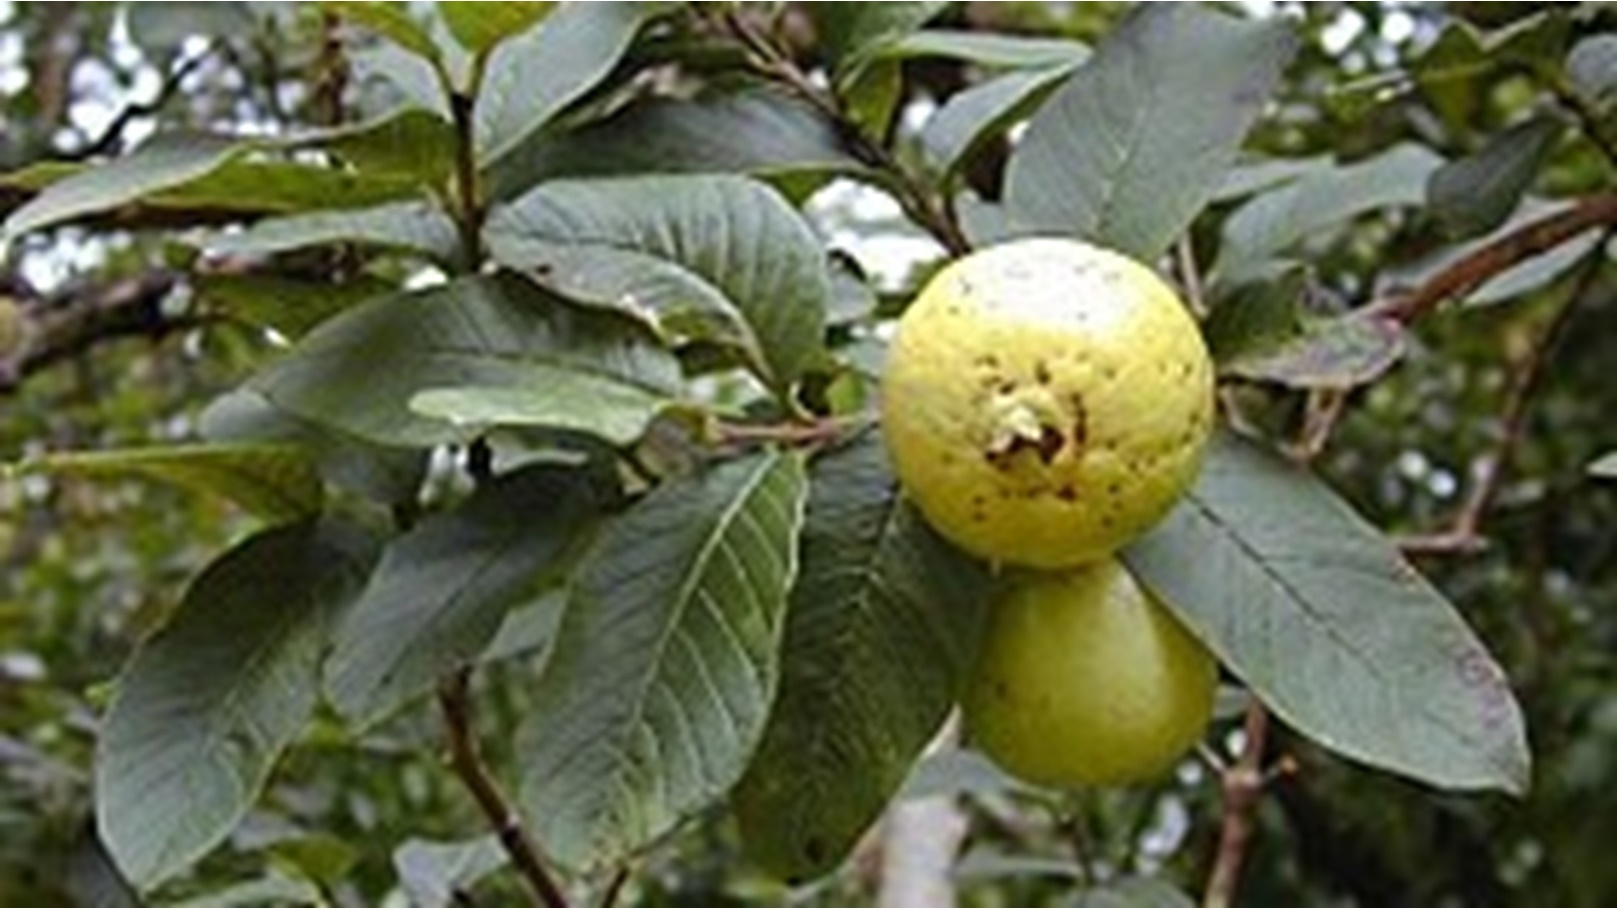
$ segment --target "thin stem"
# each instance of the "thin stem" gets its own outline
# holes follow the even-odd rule
[[[1218,850],[1204,896],[1203,905],[1212,909],[1232,906],[1254,830],[1254,811],[1267,779],[1262,763],[1268,737],[1269,715],[1262,703],[1253,698],[1248,707],[1244,725],[1245,739],[1240,757],[1221,776],[1224,805]]]
[[[456,205],[455,220],[461,242],[463,265],[467,271],[476,271],[483,259],[483,251],[481,235],[484,216],[482,196],[474,139],[473,97],[459,92],[449,95],[456,133],[455,201]]]
[[[833,122],[855,156],[865,164],[885,174],[891,182],[890,188],[908,217],[924,228],[952,255],[958,256],[970,251],[971,245],[959,224],[952,205],[881,143],[871,139],[850,116],[835,93],[816,84],[792,59],[756,30],[742,13],[734,9],[727,9],[716,16],[702,12],[742,45],[749,65],[757,74],[781,84]]]
[[[1434,533],[1407,537],[1400,541],[1400,548],[1408,554],[1431,555],[1477,552],[1486,544],[1480,530],[1484,519],[1496,500],[1515,451],[1526,432],[1530,399],[1543,377],[1544,367],[1563,336],[1571,317],[1581,302],[1594,296],[1592,291],[1604,267],[1604,256],[1599,250],[1617,231],[1604,233],[1567,299],[1550,319],[1529,348],[1512,366],[1500,411],[1500,432],[1496,445],[1473,461],[1472,482],[1465,499],[1445,530]]]
[[[183,81],[217,53],[226,46],[221,42],[212,42],[199,53],[178,62],[168,74],[150,100],[142,102],[132,102],[123,106],[97,137],[72,156],[76,159],[88,159],[110,152],[122,139],[125,131],[135,118],[157,114],[179,90]]]
[[[473,728],[473,712],[469,689],[469,672],[463,669],[450,676],[439,686],[438,701],[447,731],[452,767],[467,787],[511,861],[542,906],[568,907],[567,896],[545,867],[533,838],[498,786],[483,759]]]
[[[867,425],[869,418],[864,416],[849,418],[822,418],[806,422],[762,425],[752,424],[718,423],[715,429],[721,442],[734,445],[761,444],[773,443],[788,445],[814,445],[827,443]]]

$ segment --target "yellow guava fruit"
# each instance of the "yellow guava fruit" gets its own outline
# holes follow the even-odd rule
[[[883,430],[898,479],[930,525],[966,550],[991,560],[1048,568],[1076,565],[1109,555],[1159,521],[1194,479],[1214,417],[1212,364],[1197,325],[1171,289],[1149,269],[1120,254],[1072,240],[1042,238],[1008,242],[962,257],[932,278],[901,319],[884,368],[881,398]]]
[[[1052,787],[1117,785],[1148,780],[1166,772],[1202,736],[1211,715],[1217,680],[1216,661],[1114,557],[1072,570],[1022,573],[1009,580],[988,619],[988,633],[963,699],[966,728],[974,743],[1008,772],[1028,781]]]

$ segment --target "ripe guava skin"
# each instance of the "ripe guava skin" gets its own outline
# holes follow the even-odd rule
[[[1020,573],[1010,579],[990,612],[988,632],[962,701],[968,737],[1006,771],[1029,782],[1057,788],[1122,785],[1150,780],[1167,772],[1203,735],[1212,711],[1217,682],[1217,661],[1153,596],[1140,587],[1117,559],[1109,559],[1073,570]]]
[[[1143,533],[1163,517],[1194,479],[1214,419],[1214,369],[1196,323],[1170,288],[1149,269],[1119,254],[1073,240],[1035,237],[986,248],[955,261],[933,277],[901,319],[884,368],[881,405],[884,437],[902,487],[934,528],[967,551],[994,562],[1045,568],[1067,567],[1100,559]]]

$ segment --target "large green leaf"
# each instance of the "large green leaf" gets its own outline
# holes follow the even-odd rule
[[[498,45],[489,56],[474,110],[474,142],[480,162],[488,163],[502,157],[610,74],[645,23],[668,10],[672,4],[651,2],[569,3],[563,4],[537,26]]]
[[[1267,264],[1269,260],[1361,214],[1392,206],[1410,206],[1424,203],[1427,181],[1443,160],[1424,146],[1408,144],[1393,147],[1371,158],[1349,165],[1307,173],[1245,203],[1226,222],[1215,271],[1220,282],[1231,285],[1244,281]]]
[[[209,174],[243,151],[243,146],[232,138],[207,134],[167,133],[153,137],[131,154],[77,172],[50,185],[7,218],[0,232],[0,250],[23,234],[130,203],[156,193],[192,181]]]
[[[1563,130],[1563,123],[1553,116],[1540,116],[1525,121],[1492,137],[1476,154],[1447,163],[1432,172],[1427,185],[1427,199],[1432,211],[1454,235],[1465,237],[1475,236],[1495,229],[1505,222],[1517,207]]]
[[[52,454],[24,463],[24,469],[39,469],[54,473],[92,477],[143,477],[229,500],[256,515],[272,521],[292,521],[319,513],[325,494],[314,461],[296,447],[271,443],[221,443],[217,444],[163,446]]]
[[[1519,794],[1528,786],[1530,761],[1521,714],[1501,670],[1452,606],[1404,560],[1394,545],[1309,474],[1232,437],[1215,439],[1198,484],[1161,527],[1124,551],[1124,558],[1142,582],[1162,597],[1200,638],[1287,723],[1324,746],[1346,756],[1448,789],[1493,788]]]
[[[325,665],[327,695],[342,713],[359,724],[369,724],[430,687],[445,674],[476,661],[497,632],[507,611],[539,597],[558,580],[570,554],[590,533],[601,498],[581,472],[540,465],[495,479],[454,510],[432,516],[388,544],[369,582],[337,631],[333,651]]]
[[[901,499],[877,434],[867,434],[847,447],[824,456],[814,464],[803,542],[802,573],[790,600],[780,694],[759,752],[737,791],[737,810],[746,850],[773,872],[791,880],[817,876],[837,865],[892,798],[952,707],[959,682],[970,663],[986,601],[987,572],[950,549]]]
[[[935,172],[945,176],[952,174],[968,161],[973,153],[989,140],[1004,133],[1012,124],[1023,119],[1070,75],[1073,65],[1058,64],[1041,68],[1015,71],[992,79],[955,94],[926,122],[920,137],[922,146]]]
[[[357,589],[370,562],[369,543],[351,532],[305,522],[256,535],[217,560],[194,581],[168,625],[143,644],[122,675],[99,740],[95,772],[96,812],[101,836],[122,872],[140,887],[151,887],[183,870],[226,837],[255,801],[281,752],[297,737],[312,713],[318,696],[318,665],[330,621]]]
[[[209,253],[229,255],[267,255],[321,245],[351,243],[398,248],[423,253],[442,262],[453,262],[460,253],[460,239],[455,223],[438,205],[428,202],[397,202],[366,208],[325,210],[264,219],[241,232],[217,235],[207,242]]]
[[[501,160],[490,174],[491,193],[497,198],[512,198],[545,179],[659,173],[743,173],[765,178],[861,172],[865,167],[844,149],[834,124],[808,105],[779,92],[759,89],[687,100],[659,97],[644,98],[587,127],[562,133],[543,134],[525,143]]]
[[[777,389],[792,383],[819,352],[832,288],[826,258],[809,226],[779,195],[764,185],[741,177],[694,175],[549,182],[490,214],[485,234],[492,257],[504,264],[533,272],[539,280],[570,296],[646,315],[676,332],[732,345],[747,353],[759,375]]]
[[[1006,201],[1014,218],[1031,231],[1051,231],[1099,242],[1145,261],[1156,259],[1187,226],[1219,187],[1247,132],[1276,84],[1296,45],[1286,20],[1245,21],[1191,4],[1151,4],[1140,7],[1101,44],[1094,56],[1036,113],[1007,167]]]
[[[585,373],[604,383],[617,383],[646,391],[672,394],[679,381],[677,361],[633,322],[601,309],[578,307],[512,275],[463,279],[445,286],[373,300],[322,324],[285,357],[256,376],[249,386],[281,409],[375,442],[406,446],[429,446],[463,439],[471,431],[419,413],[410,406],[419,393],[435,389],[537,385],[560,370]]]
[[[776,688],[780,640],[789,588],[797,571],[797,540],[806,486],[800,454],[765,453],[719,465],[697,476],[664,484],[606,527],[577,575],[526,726],[519,736],[524,806],[541,843],[567,866],[585,866],[621,858],[722,796],[740,776],[763,731]]]

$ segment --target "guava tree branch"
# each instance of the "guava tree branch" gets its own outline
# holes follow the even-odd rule
[[[1599,227],[1617,225],[1617,191],[1587,197],[1480,248],[1443,269],[1409,293],[1392,297],[1374,306],[1380,313],[1408,325],[1437,309],[1445,301],[1463,297],[1496,276],[1525,261],[1550,250],[1589,230]]]
[[[141,337],[156,339],[205,323],[208,317],[196,313],[165,313],[162,303],[179,279],[176,273],[165,269],[157,269],[139,275],[75,289],[62,296],[49,299],[28,298],[25,293],[0,301],[0,319],[7,329],[0,336],[0,395],[13,394],[27,377],[112,340]]]
[[[1204,894],[1203,905],[1212,909],[1232,906],[1253,833],[1256,804],[1268,780],[1262,762],[1268,739],[1269,715],[1263,704],[1254,697],[1248,707],[1243,728],[1244,738],[1241,754],[1234,764],[1223,769],[1220,776],[1224,804],[1218,848]]]
[[[438,701],[447,731],[451,766],[467,787],[506,853],[535,897],[544,907],[569,907],[566,895],[544,865],[536,844],[514,808],[505,797],[483,759],[473,727],[473,711],[469,688],[469,673],[462,669],[445,680],[438,690]]]
[[[1405,553],[1416,555],[1463,554],[1478,551],[1486,544],[1480,529],[1485,517],[1496,500],[1514,454],[1526,432],[1530,400],[1544,375],[1544,368],[1563,336],[1572,316],[1581,303],[1592,298],[1604,267],[1604,256],[1597,250],[1586,263],[1567,299],[1549,320],[1531,345],[1510,367],[1499,418],[1500,431],[1495,445],[1476,458],[1471,467],[1472,481],[1464,500],[1447,527],[1440,532],[1404,537],[1399,543]],[[1617,233],[1617,228],[1603,233],[1601,246]]]
[[[745,51],[748,65],[756,74],[782,85],[827,117],[835,125],[856,158],[886,177],[897,200],[908,216],[927,231],[954,256],[963,255],[971,247],[948,200],[881,143],[870,138],[848,112],[834,90],[819,86],[792,58],[756,29],[743,11],[731,7],[717,14],[698,7],[698,13],[736,40]]]

